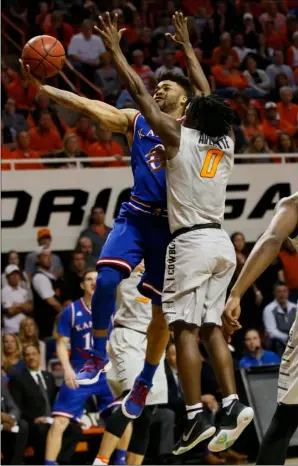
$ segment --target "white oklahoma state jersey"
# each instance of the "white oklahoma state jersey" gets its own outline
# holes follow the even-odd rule
[[[167,161],[167,193],[169,224],[172,233],[181,228],[190,227],[199,224],[214,222],[222,224],[224,214],[227,183],[234,163],[234,142],[228,135],[218,138],[212,138],[196,130],[181,126],[181,138],[179,151],[174,159]]]

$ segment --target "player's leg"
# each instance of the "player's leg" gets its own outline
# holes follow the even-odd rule
[[[295,432],[298,427],[298,405],[291,405],[281,404],[277,406],[274,416],[261,444],[256,464],[258,465],[273,464],[280,465],[285,463],[285,462],[290,441]]]
[[[245,406],[239,402],[236,387],[232,357],[226,341],[221,330],[221,317],[225,302],[227,289],[233,274],[235,267],[235,256],[230,241],[225,232],[220,232],[216,231],[214,239],[210,234],[206,239],[206,251],[208,255],[208,244],[211,236],[211,244],[212,250],[215,246],[212,242],[215,238],[219,245],[217,253],[217,264],[211,278],[209,279],[204,306],[203,323],[201,330],[201,340],[206,348],[223,396],[223,403],[222,420],[219,426],[217,434],[210,442],[208,448],[212,451],[221,451],[232,445],[253,418],[253,410]]]
[[[105,244],[98,262],[98,274],[96,288],[92,300],[92,310],[93,330],[94,348],[90,352],[91,357],[85,364],[76,377],[78,381],[81,385],[89,385],[98,381],[101,370],[105,367],[107,360],[106,347],[110,321],[112,316],[115,311],[117,288],[122,279],[127,278],[133,269],[143,259],[143,246],[140,236],[140,219],[128,213],[121,214],[115,221],[114,227]]]
[[[83,413],[84,405],[89,395],[90,387],[80,387],[74,390],[70,388],[64,383],[60,388],[60,389],[53,408],[52,415],[54,417],[54,421],[49,430],[46,443],[45,460],[45,464],[55,464],[59,455],[61,449],[63,436],[64,432],[68,426],[71,419],[77,420]]]
[[[153,422],[155,406],[146,406],[142,414],[138,419],[134,420],[133,426],[134,424],[133,432],[131,440],[128,451],[127,460],[127,464],[134,465],[140,465],[142,464],[148,447],[150,435],[150,429]]]
[[[138,287],[139,291],[144,295],[152,299],[152,318],[147,330],[147,341],[146,354],[143,369],[136,379],[133,388],[123,402],[123,410],[124,414],[133,419],[139,416],[144,408],[146,403],[146,398],[153,383],[153,379],[161,359],[164,354],[169,338],[169,332],[167,323],[162,310],[161,299],[164,277],[166,251],[170,236],[167,223],[163,217],[156,219],[158,227],[151,221],[146,232],[145,267],[145,272]],[[136,398],[140,401],[137,403],[133,402]]]

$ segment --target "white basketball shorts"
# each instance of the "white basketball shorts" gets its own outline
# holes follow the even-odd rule
[[[169,245],[167,250],[163,296],[163,312],[170,326],[174,321],[183,321],[200,327],[206,323],[212,323],[221,326],[221,317],[225,304],[227,288],[233,275],[236,264],[236,258],[234,248],[227,233],[223,230],[210,228],[187,232],[175,238]]]
[[[114,396],[117,398],[122,395],[123,392],[132,388],[135,380],[143,368],[146,353],[147,339],[146,335],[136,331],[125,328],[117,327],[113,329],[109,342],[109,357],[112,364],[112,369],[107,372],[107,379]],[[164,357],[160,363],[153,380],[153,386],[148,395],[146,405],[166,404],[168,400],[168,389],[164,366]]]

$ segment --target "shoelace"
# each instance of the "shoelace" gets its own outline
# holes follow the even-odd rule
[[[147,395],[149,391],[149,388],[145,386],[138,382],[137,382],[135,387],[131,395],[131,401],[136,403],[137,405],[141,407],[145,404],[145,400]]]

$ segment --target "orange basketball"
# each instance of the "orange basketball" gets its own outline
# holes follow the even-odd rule
[[[37,36],[29,40],[24,47],[22,54],[22,58],[24,65],[29,65],[32,75],[38,78],[48,78],[53,76],[59,72],[63,67],[65,60],[65,52],[63,46],[56,38],[45,35]]]

